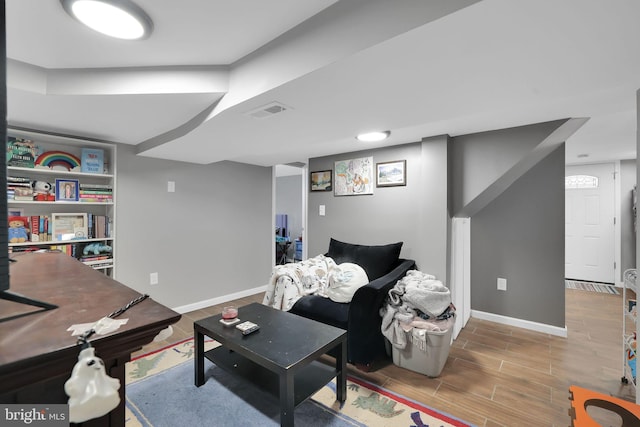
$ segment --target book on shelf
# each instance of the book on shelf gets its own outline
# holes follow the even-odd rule
[[[6,162],[7,166],[34,168],[37,148],[33,141],[25,139],[13,137],[8,137],[6,155]]]
[[[85,173],[93,173],[100,174],[104,173],[104,150],[100,149],[92,148],[83,148],[81,152],[81,171]]]
[[[113,186],[110,184],[104,184],[84,183],[80,183],[80,189],[93,189],[112,190]]]

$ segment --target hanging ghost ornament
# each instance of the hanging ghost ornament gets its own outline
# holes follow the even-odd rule
[[[118,406],[120,399],[118,391],[120,387],[120,380],[107,376],[103,361],[95,355],[95,349],[90,346],[81,350],[70,377],[65,383],[64,388],[66,393],[69,397],[69,421],[73,423],[79,423],[105,415]]]

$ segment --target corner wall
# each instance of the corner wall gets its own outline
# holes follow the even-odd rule
[[[564,247],[564,143],[562,145],[520,178],[491,203],[472,218],[471,225],[471,308],[475,310],[565,328]],[[507,291],[497,291],[497,278],[507,278]]]
[[[222,162],[209,165],[201,165],[136,156],[135,147],[121,144],[118,148],[117,168],[116,258],[117,280],[142,293],[147,293],[158,302],[173,308],[236,294],[266,285],[269,279],[272,267],[273,223],[271,202],[272,182],[272,169],[231,162]],[[159,272],[159,285],[149,285],[150,272]],[[167,181],[175,181],[176,192],[167,192]]]

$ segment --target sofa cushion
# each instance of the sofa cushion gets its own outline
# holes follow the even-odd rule
[[[404,242],[400,242],[384,245],[361,245],[342,242],[331,238],[327,256],[331,257],[338,265],[347,262],[356,264],[362,267],[365,271],[370,281],[372,281],[386,274],[397,264],[402,246]]]
[[[336,266],[329,271],[328,278],[327,296],[332,300],[336,302],[345,303],[351,302],[354,294],[360,288],[370,282],[364,269],[356,264],[347,262]]]

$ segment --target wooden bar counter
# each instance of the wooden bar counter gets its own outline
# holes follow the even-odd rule
[[[52,252],[44,253],[15,254],[11,257],[16,260],[10,266],[10,291],[37,300],[56,305],[55,309],[44,311],[36,307],[0,300],[0,403],[67,403],[68,397],[64,391],[64,384],[77,360],[80,349],[74,336],[67,330],[72,324],[92,323],[120,308],[141,294],[64,254]],[[94,335],[89,339],[98,356],[104,361],[107,374],[120,380],[120,405],[105,416],[85,422],[83,426],[125,426],[125,363],[129,361],[131,354],[153,340],[157,333],[179,320],[181,316],[172,310],[148,298],[123,313],[116,319],[129,319],[127,323],[114,332],[102,336]],[[13,317],[24,312],[34,312],[22,317]]]

